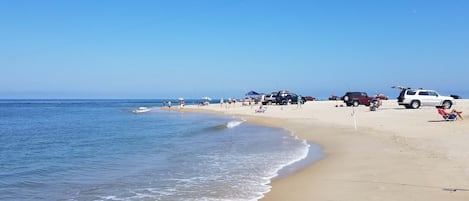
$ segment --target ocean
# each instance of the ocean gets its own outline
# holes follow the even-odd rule
[[[0,200],[53,200],[76,201],[101,200],[106,201],[129,200],[158,200],[167,201],[178,200],[229,201],[257,200],[270,190],[269,182],[283,172],[290,172],[302,166],[298,164],[309,163],[322,157],[318,146],[296,138],[292,133],[283,129],[253,125],[233,117],[195,113],[161,110],[162,100],[0,100]],[[154,108],[150,112],[138,114],[131,113],[132,109],[142,106]]]

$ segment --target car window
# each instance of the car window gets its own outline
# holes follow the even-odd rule
[[[433,91],[429,91],[428,94],[431,96],[437,96],[437,93]]]
[[[414,91],[408,90],[407,93],[407,95],[414,95],[417,93]]]
[[[420,91],[418,95],[427,96],[429,95],[429,92],[425,91]]]

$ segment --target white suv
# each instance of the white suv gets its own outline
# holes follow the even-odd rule
[[[392,87],[402,89],[398,98],[398,104],[403,105],[407,108],[417,109],[421,106],[444,106],[447,108],[451,108],[452,105],[455,104],[454,98],[449,96],[442,96],[434,90],[420,89],[414,89],[399,87]]]

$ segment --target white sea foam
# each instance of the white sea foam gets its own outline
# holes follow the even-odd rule
[[[283,145],[281,146],[254,146],[248,142],[240,141],[242,139],[247,139],[241,135],[250,135],[247,129],[242,132],[236,132],[236,136],[241,136],[230,145],[230,150],[223,147],[221,152],[209,152],[195,155],[199,163],[188,170],[201,171],[196,174],[190,175],[172,174],[172,177],[159,179],[155,186],[136,189],[126,195],[128,200],[139,200],[149,198],[159,200],[193,200],[216,201],[252,201],[261,199],[271,188],[270,183],[272,179],[278,176],[282,169],[303,159],[308,155],[310,145],[305,141],[297,138],[291,133],[285,137],[281,137],[281,141],[264,141],[272,145]],[[226,125],[230,124],[237,126],[243,123],[243,121],[231,121]],[[265,133],[261,131],[264,136],[272,135],[271,131]],[[181,172],[177,167],[173,172]],[[272,150],[269,147],[278,147]],[[256,136],[260,133],[256,132]],[[229,190],[226,186],[230,186]]]
[[[231,121],[226,124],[226,127],[229,128],[233,128],[242,124],[244,121],[237,120],[235,121]]]

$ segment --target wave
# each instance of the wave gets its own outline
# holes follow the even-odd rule
[[[240,121],[238,120],[236,121],[231,121],[226,124],[226,128],[233,128],[238,126],[242,124],[244,121]]]
[[[276,179],[284,177],[293,173],[319,160],[325,156],[321,151],[321,146],[317,144],[311,144],[306,140],[298,138],[293,131],[286,129],[296,140],[300,140],[304,148],[300,150],[295,154],[297,157],[292,159],[278,168],[276,170],[274,176],[270,179]]]
[[[242,124],[244,121],[237,120],[235,121],[230,121],[224,124],[222,124],[205,128],[204,130],[209,131],[218,131],[226,129],[230,129],[238,126]]]

